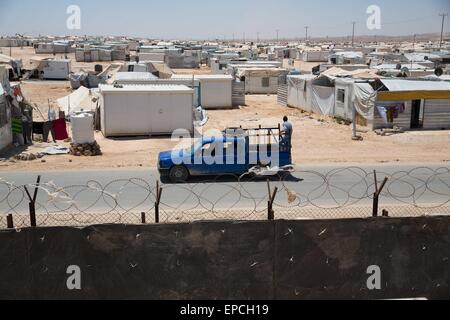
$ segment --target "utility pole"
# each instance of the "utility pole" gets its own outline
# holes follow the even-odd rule
[[[353,27],[352,36],[352,49],[354,46],[354,42],[355,32],[355,28],[356,22],[352,22]]]
[[[306,33],[305,38],[305,42],[309,41],[308,40],[308,32],[309,26],[305,26]]]
[[[246,39],[246,35],[244,31],[243,36],[243,42],[245,45]]]
[[[417,35],[415,33],[413,36],[413,51],[415,51],[415,47],[416,39]]]
[[[443,35],[444,31],[445,19],[448,15],[448,13],[441,13],[443,14],[438,15],[442,17],[442,23],[441,32],[440,45],[440,49],[442,49],[443,41]]]
[[[279,44],[279,31],[281,30],[277,29],[276,32],[277,36],[276,40],[277,38],[276,42],[277,40],[277,44]]]

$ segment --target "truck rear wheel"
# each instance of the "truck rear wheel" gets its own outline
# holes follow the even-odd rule
[[[174,183],[179,182],[185,182],[187,181],[189,177],[189,173],[186,167],[182,166],[174,166],[170,171],[169,176],[170,180]]]

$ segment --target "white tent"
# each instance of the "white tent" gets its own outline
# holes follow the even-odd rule
[[[58,107],[67,114],[71,113],[75,113],[83,111],[95,111],[97,104],[99,98],[95,91],[91,89],[91,90],[86,88],[82,86],[71,94],[57,100]]]

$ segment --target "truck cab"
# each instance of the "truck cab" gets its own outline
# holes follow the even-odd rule
[[[286,145],[280,133],[280,127],[277,128],[263,128],[253,129],[231,128],[224,131],[222,136],[212,137],[203,137],[199,139],[189,147],[184,149],[177,149],[160,153],[158,160],[158,170],[162,178],[168,178],[173,182],[186,182],[190,177],[199,176],[214,176],[231,174],[238,176],[246,173],[252,168],[257,166],[280,167],[292,165],[291,148],[290,140]]]

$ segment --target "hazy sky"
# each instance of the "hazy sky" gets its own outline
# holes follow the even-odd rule
[[[31,35],[120,35],[172,39],[207,39],[224,38],[231,39],[234,33],[235,38],[242,38],[245,31],[247,38],[255,38],[259,30],[261,38],[275,38],[277,28],[281,37],[304,37],[306,25],[310,26],[309,34],[313,37],[322,36],[348,36],[352,31],[351,21],[357,21],[356,35],[409,35],[415,33],[441,32],[441,19],[437,14],[450,11],[450,0],[307,0],[147,0],[129,0],[125,1],[103,0],[38,0],[0,0],[0,35],[13,35],[17,33]],[[368,5],[378,5],[381,9],[382,30],[373,31],[367,30],[366,23],[368,16],[366,12]],[[81,30],[72,31],[66,28],[67,17],[66,10],[69,5],[78,5],[81,9]],[[445,25],[445,31],[450,33],[450,16]]]

